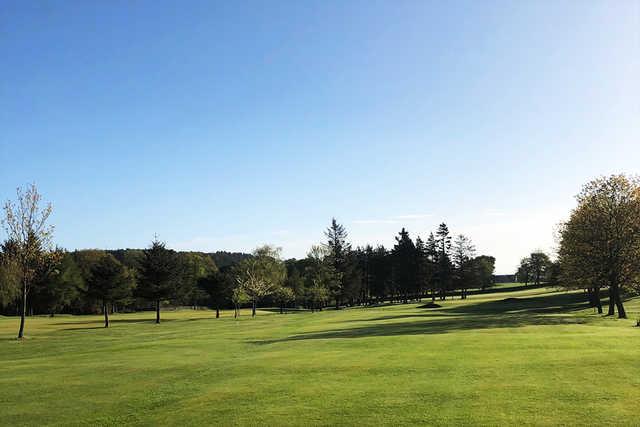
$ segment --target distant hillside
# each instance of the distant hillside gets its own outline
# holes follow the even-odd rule
[[[226,266],[232,265],[241,261],[251,256],[250,254],[238,252],[217,251],[217,252],[207,254],[214,260],[214,262],[218,268],[222,268]]]

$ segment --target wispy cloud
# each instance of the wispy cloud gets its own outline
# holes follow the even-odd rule
[[[395,219],[402,220],[416,220],[425,219],[429,218],[433,216],[432,214],[408,214],[404,215],[399,215],[394,217]]]
[[[356,220],[352,222],[355,224],[394,224],[398,223],[398,221],[393,219],[367,219],[363,220]]]
[[[409,221],[417,221],[429,218],[433,216],[432,214],[404,214],[402,215],[397,215],[389,218],[371,219],[366,219],[356,220],[352,222],[355,224],[363,224],[361,225],[370,224],[396,224]]]

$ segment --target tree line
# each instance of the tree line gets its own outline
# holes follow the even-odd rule
[[[326,241],[312,247],[305,258],[282,260],[280,249],[268,245],[256,248],[251,254],[219,253],[220,267],[209,254],[173,251],[156,238],[147,249],[103,250],[79,250],[71,252],[52,247],[53,228],[47,224],[52,205],[44,205],[34,185],[18,190],[16,201],[5,203],[3,225],[8,237],[0,246],[0,308],[4,314],[20,314],[19,338],[23,336],[25,319],[28,314],[83,313],[103,313],[105,327],[109,327],[109,314],[116,312],[154,309],[159,324],[162,305],[214,308],[217,318],[221,308],[233,307],[236,317],[244,305],[251,305],[253,316],[259,304],[278,307],[282,313],[290,306],[318,311],[330,306],[337,308],[393,302],[407,303],[425,298],[444,300],[454,295],[467,298],[469,289],[491,287],[495,260],[492,256],[478,256],[470,239],[463,235],[453,237],[444,223],[425,240],[418,236],[414,240],[404,228],[396,235],[394,247],[375,246],[352,247],[344,226],[333,218],[325,233]]]

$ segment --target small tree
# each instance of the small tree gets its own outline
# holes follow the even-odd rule
[[[241,305],[247,303],[250,299],[249,297],[241,286],[238,286],[232,290],[231,297],[232,302],[234,305],[234,318],[239,317],[240,313],[240,309]]]
[[[278,304],[280,309],[280,314],[283,314],[287,305],[295,300],[295,295],[292,289],[282,286],[275,290],[273,295],[275,300]]]
[[[198,287],[203,290],[207,294],[212,305],[216,312],[216,318],[220,318],[220,307],[228,296],[229,292],[231,292],[233,287],[233,279],[229,277],[229,275],[222,271],[216,271],[198,280]]]
[[[306,298],[313,313],[317,309],[321,310],[328,301],[330,293],[330,289],[334,288],[339,280],[340,274],[335,270],[334,265],[329,255],[331,251],[327,246],[313,245],[307,256],[307,267],[305,268],[306,290]]]
[[[281,286],[286,277],[286,268],[280,258],[280,249],[265,245],[254,250],[253,257],[244,260],[238,264],[236,280],[240,286],[249,297],[252,303],[252,317],[256,315],[256,311],[257,303],[263,298],[273,293],[277,288]]]
[[[54,260],[49,255],[51,251],[53,228],[47,222],[52,211],[52,204],[41,206],[42,198],[35,185],[31,184],[25,190],[17,188],[17,202],[7,201],[4,206],[4,216],[2,223],[9,238],[13,242],[14,248],[13,256],[17,269],[16,273],[21,284],[21,294],[20,325],[18,335],[19,339],[23,338],[24,334],[25,319],[27,310],[27,298],[32,285],[43,271],[47,271]]]
[[[523,283],[527,286],[531,279],[532,274],[531,259],[528,257],[526,257],[521,259],[519,267],[516,274],[516,279],[519,283]]]
[[[111,254],[105,253],[96,263],[91,266],[90,273],[87,283],[88,287],[87,291],[89,295],[99,300],[102,304],[102,309],[104,316],[104,327],[109,328],[109,304],[113,305],[113,303],[126,298],[130,295],[133,285],[132,277],[129,271],[118,261]]]
[[[541,282],[541,280],[545,278],[547,269],[551,263],[549,256],[545,253],[541,251],[535,251],[529,256],[530,262],[531,272],[535,285],[539,285]]]
[[[473,259],[474,271],[477,277],[476,281],[479,285],[483,291],[488,287],[493,285],[493,275],[495,268],[495,258],[491,256],[483,255],[477,257]]]
[[[175,251],[167,249],[165,243],[159,241],[155,238],[150,247],[144,251],[144,255],[141,261],[139,270],[140,276],[137,291],[138,295],[154,302],[156,311],[156,324],[160,324],[160,307],[161,301],[173,298],[177,295],[179,289],[181,276],[181,264]]]

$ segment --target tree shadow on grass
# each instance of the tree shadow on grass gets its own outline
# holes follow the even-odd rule
[[[104,329],[104,320],[96,320],[94,321],[83,321],[61,322],[51,323],[54,325],[58,325],[63,326],[67,325],[72,327],[58,329],[61,331],[74,331],[87,330]],[[109,324],[155,324],[155,319],[110,319]],[[186,319],[162,319],[160,323],[174,322],[180,320],[188,320]],[[73,327],[73,325],[87,325],[82,327]]]
[[[365,322],[410,319],[414,320],[403,322],[389,322],[366,326],[330,330],[301,334],[273,340],[251,341],[255,344],[269,344],[281,342],[319,339],[350,338],[408,335],[443,334],[457,331],[508,328],[542,325],[584,324],[593,321],[589,317],[570,315],[571,313],[588,307],[583,295],[576,293],[555,293],[550,295],[521,298],[507,298],[502,300],[482,302],[474,304],[469,303],[436,309],[416,309],[418,310],[431,310],[426,313],[415,313],[356,320],[352,322]],[[425,320],[415,320],[423,317]]]

